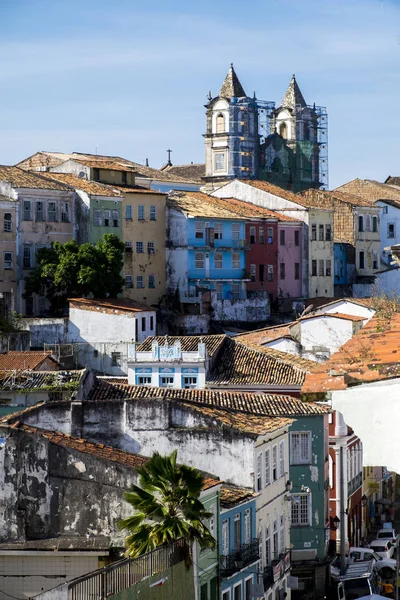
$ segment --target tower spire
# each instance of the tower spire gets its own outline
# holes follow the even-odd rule
[[[233,66],[233,63],[231,63],[229,70],[222,85],[222,86],[218,96],[228,98],[239,97],[246,97],[246,94],[238,78]]]
[[[281,107],[286,107],[292,109],[294,109],[296,105],[300,105],[303,108],[307,106],[304,98],[300,89],[298,85],[294,73],[290,82],[287,90],[281,104]]]

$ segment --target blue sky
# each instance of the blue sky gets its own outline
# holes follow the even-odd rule
[[[216,96],[232,61],[247,94],[266,100],[281,101],[292,74],[295,74],[307,102],[328,107],[330,188],[356,177],[384,180],[387,175],[400,175],[399,152],[400,126],[399,109],[400,87],[400,0],[205,0],[201,2],[112,0],[0,0],[0,20],[2,32],[0,42],[0,164],[12,164],[40,150],[95,152],[118,155],[140,162],[148,158],[151,166],[158,167],[166,161],[166,148],[173,149],[172,159],[175,164],[204,161],[203,134],[205,126],[204,104],[209,90]]]

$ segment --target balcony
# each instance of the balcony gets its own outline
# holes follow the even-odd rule
[[[355,476],[352,480],[348,482],[348,496],[351,496],[356,490],[362,486],[362,474],[361,472]]]
[[[259,559],[259,539],[255,539],[250,543],[241,545],[239,549],[235,550],[229,554],[220,556],[220,574],[223,579],[231,576],[245,567]]]
[[[286,572],[290,570],[291,566],[290,557],[290,553],[288,550],[287,552],[279,555],[279,558],[272,561],[271,565],[265,567],[263,575],[263,579],[264,591],[268,590],[276,582],[284,576]]]

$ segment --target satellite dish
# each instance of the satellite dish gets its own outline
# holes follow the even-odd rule
[[[78,176],[78,177],[84,179],[82,178],[86,178],[86,175],[84,171],[81,171]]]

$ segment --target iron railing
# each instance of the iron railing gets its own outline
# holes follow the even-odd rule
[[[356,490],[362,486],[362,473],[358,473],[352,480],[348,482],[348,496],[352,495]]]
[[[228,577],[250,564],[258,560],[259,558],[259,539],[255,539],[248,544],[244,544],[229,554],[220,556],[220,573],[221,577]]]
[[[161,572],[184,560],[187,550],[184,540],[178,540],[168,546],[158,548],[144,555],[134,559],[124,559],[111,565],[72,580],[68,584],[68,600],[103,600],[132,586],[145,578]]]

